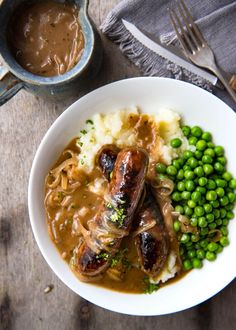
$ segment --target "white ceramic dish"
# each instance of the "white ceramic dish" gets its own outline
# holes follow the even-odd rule
[[[137,295],[120,293],[97,287],[93,285],[80,282],[70,270],[68,266],[62,259],[48,235],[43,204],[44,194],[44,177],[64,148],[73,137],[77,136],[86,119],[96,112],[107,112],[133,105],[138,105],[144,112],[153,113],[164,107],[172,109],[180,113],[185,123],[191,125],[197,125],[213,133],[214,143],[224,145],[228,162],[228,168],[236,177],[236,128],[236,115],[229,107],[216,97],[205,91],[190,84],[174,80],[162,78],[134,78],[116,82],[98,89],[83,97],[73,104],[56,120],[42,140],[34,159],[30,176],[28,196],[29,211],[30,219],[35,238],[44,257],[52,269],[65,284],[80,296],[97,305],[116,312],[137,315],[160,315],[180,311],[196,305],[211,297],[221,290],[236,277],[236,220],[232,220],[229,226],[231,243],[218,257],[216,261],[211,263],[205,261],[204,268],[200,270],[194,270],[181,280],[169,285],[150,295],[146,294]]]

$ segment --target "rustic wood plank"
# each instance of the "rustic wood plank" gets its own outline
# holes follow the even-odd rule
[[[0,329],[14,329],[18,330],[31,329],[43,330],[50,329],[62,330],[85,329],[132,329],[136,330],[151,329],[189,329],[193,330],[197,329],[228,330],[233,329],[236,323],[236,310],[235,303],[236,283],[234,282],[214,298],[199,306],[177,314],[158,317],[133,317],[110,312],[89,303],[72,292],[51,271],[41,255],[33,237],[29,222],[27,206],[27,188],[30,169],[35,152],[43,136],[49,127],[60,114],[74,100],[89,91],[100,86],[119,79],[139,75],[138,70],[122,56],[118,48],[102,36],[104,47],[104,56],[103,65],[100,73],[87,89],[76,96],[62,102],[53,103],[39,98],[22,91],[0,109],[0,163],[2,171],[0,189]],[[89,13],[98,27],[108,12],[120,0],[91,0]],[[50,284],[54,286],[53,290],[48,294],[44,294],[44,288]]]

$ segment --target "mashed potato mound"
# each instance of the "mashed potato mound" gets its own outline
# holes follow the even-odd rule
[[[137,136],[133,127],[128,126],[127,124],[130,114],[145,116],[145,114],[142,114],[137,107],[131,107],[129,108],[106,114],[96,114],[91,118],[86,121],[86,126],[80,132],[80,136],[77,143],[80,147],[81,151],[78,157],[79,163],[78,167],[88,173],[89,173],[93,170],[95,163],[95,159],[98,151],[104,144],[113,144],[120,148],[123,148],[137,145]],[[147,115],[155,127],[160,138],[159,146],[154,150],[150,157],[154,161],[161,158],[166,164],[170,164],[173,158],[175,158],[186,149],[190,149],[187,140],[183,135],[180,125],[180,116],[176,113],[168,109],[163,109],[156,115]],[[177,149],[170,148],[170,140],[178,136],[182,141],[181,147]],[[156,154],[158,148],[158,155]]]

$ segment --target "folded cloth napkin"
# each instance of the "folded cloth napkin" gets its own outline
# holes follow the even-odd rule
[[[161,76],[170,77],[191,82],[199,86],[211,91],[213,87],[209,83],[198,76],[162,58],[144,46],[131,35],[122,22],[122,18],[132,23],[142,30],[146,31],[150,34],[158,36],[163,43],[170,44],[180,47],[175,33],[170,22],[167,9],[176,6],[175,2],[170,0],[123,0],[110,12],[101,26],[102,32],[115,42],[119,44],[122,52],[136,65],[140,68],[144,75],[151,76]],[[236,1],[228,0],[185,0],[186,4],[208,43],[213,49],[218,65],[226,72],[236,74],[236,35],[235,31],[236,19]],[[236,106],[231,100],[225,91],[216,90],[215,94],[226,102],[236,110]]]

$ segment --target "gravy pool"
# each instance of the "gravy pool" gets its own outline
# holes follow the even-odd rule
[[[79,11],[77,6],[66,1],[63,4],[53,0],[44,0],[33,3],[29,2],[25,2],[16,9],[9,24],[8,37],[9,44],[15,58],[20,65],[28,71],[36,75],[48,77],[60,75],[72,69],[79,61],[82,55],[84,47],[84,36],[78,18]]]

